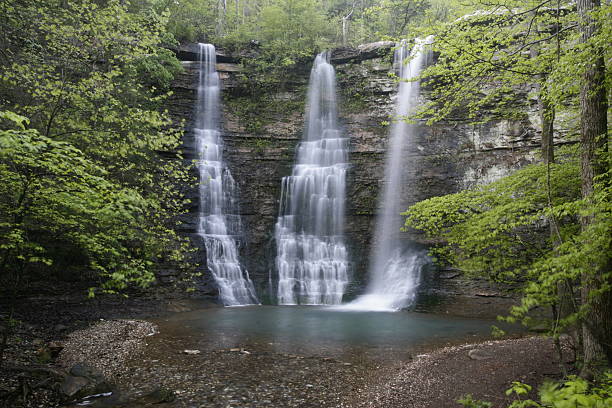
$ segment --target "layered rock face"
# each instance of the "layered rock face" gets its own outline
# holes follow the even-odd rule
[[[220,52],[217,67],[223,82],[223,102],[224,156],[240,189],[241,214],[246,234],[241,255],[261,298],[266,301],[270,292],[270,280],[275,278],[274,263],[276,252],[274,240],[274,226],[277,218],[282,176],[290,175],[297,145],[303,131],[305,94],[310,66],[304,67],[276,91],[261,95],[249,96],[240,84],[241,71],[236,59]],[[397,82],[392,76],[393,42],[379,42],[358,47],[333,50],[331,60],[336,69],[339,98],[339,121],[350,140],[349,169],[347,183],[347,240],[352,276],[349,296],[357,294],[365,282],[372,240],[379,193],[383,180],[385,156]],[[536,101],[528,98],[530,90],[526,88],[522,102],[525,106],[525,115],[522,119],[493,121],[480,125],[471,125],[466,118],[458,116],[431,126],[422,125],[412,151],[406,152],[406,183],[403,189],[404,207],[430,197],[452,193],[477,184],[490,182],[534,161],[540,147],[539,120]],[[195,157],[191,134],[197,79],[197,57],[186,47],[178,55],[187,60],[183,62],[185,71],[175,82],[168,109],[177,121],[185,120],[186,132],[184,151],[187,159]],[[466,293],[484,293],[481,284],[458,285],[456,277],[450,285],[447,272],[430,282],[429,289],[441,291],[451,288],[458,294],[464,285]],[[197,208],[197,194],[195,188],[191,194],[194,203],[182,229],[187,233],[194,232]],[[427,244],[421,235],[406,234],[406,238]],[[427,99],[427,84],[423,84],[423,96]]]

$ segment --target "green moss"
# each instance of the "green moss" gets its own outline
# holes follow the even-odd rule
[[[353,113],[362,112],[368,109],[368,99],[369,93],[364,91],[367,85],[367,79],[360,77],[356,77],[349,75],[341,75],[339,80],[340,84],[339,88],[342,96],[342,111],[348,113]]]
[[[305,89],[301,87],[296,90],[291,92],[291,99],[281,98],[277,93],[265,92],[236,96],[231,95],[226,95],[224,99],[224,104],[226,111],[236,116],[240,122],[244,126],[247,133],[258,135],[263,134],[266,125],[273,123],[278,122],[279,116],[286,117],[298,112],[304,111],[304,99]]]
[[[273,143],[269,140],[260,138],[257,138],[254,143],[254,151],[258,154],[262,156],[266,148],[270,147]]]

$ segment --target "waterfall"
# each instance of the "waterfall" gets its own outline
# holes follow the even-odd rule
[[[357,310],[397,310],[407,307],[414,302],[423,266],[429,261],[423,252],[410,247],[406,248],[401,244],[400,229],[404,223],[400,214],[405,208],[401,207],[401,193],[403,185],[410,180],[403,180],[402,176],[406,151],[411,149],[418,126],[406,122],[406,117],[414,113],[418,105],[420,93],[420,80],[413,80],[420,75],[426,63],[428,55],[428,46],[433,41],[433,37],[429,37],[424,40],[416,39],[411,51],[403,41],[395,52],[394,61],[400,80],[396,103],[396,117],[391,129],[386,161],[385,180],[379,214],[376,221],[375,242],[372,248],[369,269],[370,281],[365,294],[342,308]]]
[[[200,179],[199,189],[200,207],[197,233],[204,240],[207,256],[207,265],[213,276],[219,290],[219,296],[224,305],[232,306],[258,303],[253,285],[246,270],[239,262],[238,251],[238,242],[242,234],[241,220],[238,214],[237,186],[229,170],[224,164],[222,156],[222,138],[219,126],[220,110],[220,82],[216,67],[216,48],[210,44],[199,44],[199,76],[194,133],[199,158],[197,163]]]
[[[348,281],[347,252],[343,237],[345,217],[345,179],[348,162],[348,138],[344,137],[337,124],[335,73],[326,53],[317,55],[310,75],[305,129],[302,142],[298,146],[296,163],[290,176],[283,178],[278,219],[275,231],[277,247],[276,267],[278,274],[278,286],[277,295],[279,304],[340,304]]]

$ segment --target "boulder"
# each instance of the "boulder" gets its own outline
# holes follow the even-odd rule
[[[74,396],[78,393],[90,383],[88,379],[81,377],[69,375],[70,376],[66,376],[60,387],[60,390],[63,395],[70,398]]]
[[[391,41],[380,41],[377,42],[359,45],[357,48],[349,47],[340,47],[332,50],[330,59],[333,64],[345,64],[351,62],[358,62],[381,57],[387,55],[395,45],[395,43]]]
[[[70,374],[74,376],[86,378],[94,382],[101,382],[105,380],[103,375],[101,371],[84,363],[76,363],[70,370]]]
[[[331,50],[330,57],[331,62],[335,64],[342,64],[347,63],[351,61],[358,60],[360,53],[358,49],[350,47],[339,47]]]
[[[360,51],[359,52],[361,59],[369,59],[383,56],[390,52],[390,51],[395,45],[395,43],[391,41],[378,41],[380,42],[369,43],[360,45],[356,48]]]
[[[494,357],[493,354],[483,349],[473,349],[468,352],[468,354],[469,358],[473,360],[482,360],[491,359]]]
[[[176,47],[171,49],[176,55],[179,60],[184,61],[199,61],[199,43],[184,43]],[[224,50],[216,47],[216,54],[217,62],[224,63],[237,63],[243,58],[248,55],[235,55]]]
[[[60,391],[66,400],[79,399],[91,395],[113,392],[113,386],[107,381],[99,370],[84,363],[77,363],[71,368],[68,376],[66,376],[60,386]]]

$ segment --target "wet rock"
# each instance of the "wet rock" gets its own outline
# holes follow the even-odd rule
[[[488,351],[481,349],[473,349],[468,352],[468,354],[469,358],[473,360],[482,360],[491,359],[494,357],[492,353]]]
[[[104,376],[101,371],[95,368],[84,363],[78,363],[73,365],[70,370],[70,374],[73,376],[86,378],[93,382],[101,382],[105,381]]]
[[[380,41],[377,42],[359,45],[358,48],[359,52],[362,59],[366,59],[378,57],[386,55],[395,45],[395,43],[391,41]]]
[[[249,50],[244,50],[239,53],[231,53],[220,48],[216,48],[216,54],[217,62],[222,63],[236,63],[245,58],[252,58],[256,53],[256,47],[252,47],[254,48]],[[182,61],[199,61],[199,43],[184,43],[177,47],[171,50],[176,53],[178,59]]]
[[[83,377],[73,376],[67,376],[62,383],[60,387],[60,390],[63,395],[67,397],[73,397],[87,386],[90,382],[89,380]]]
[[[187,312],[192,310],[185,302],[179,301],[172,301],[168,303],[167,308],[168,311],[173,312],[179,313],[180,312]]]
[[[175,392],[169,389],[162,387],[160,387],[145,395],[131,402],[135,405],[140,404],[146,405],[155,404],[169,403],[174,401],[176,397]]]
[[[220,72],[228,72],[235,73],[242,72],[243,70],[241,65],[233,63],[218,63],[216,67],[217,71]]]
[[[87,396],[112,392],[114,387],[107,381],[102,373],[95,368],[83,363],[77,363],[71,368],[68,376],[66,376],[60,386],[60,391],[65,398],[76,399],[83,398]]]
[[[458,277],[462,275],[460,272],[444,272],[439,274],[439,279],[453,279]]]
[[[488,291],[481,291],[475,293],[475,296],[482,297],[493,297],[500,296],[500,294],[496,292]]]
[[[331,51],[331,59],[330,57],[332,63],[339,64],[346,63],[350,61],[355,60],[359,57],[359,50],[351,47],[339,47]]]
[[[359,45],[357,48],[347,47],[341,47],[331,50],[331,62],[337,64],[343,64],[351,62],[358,62],[383,56],[387,55],[394,46],[396,44],[391,41],[382,41],[378,42]]]

